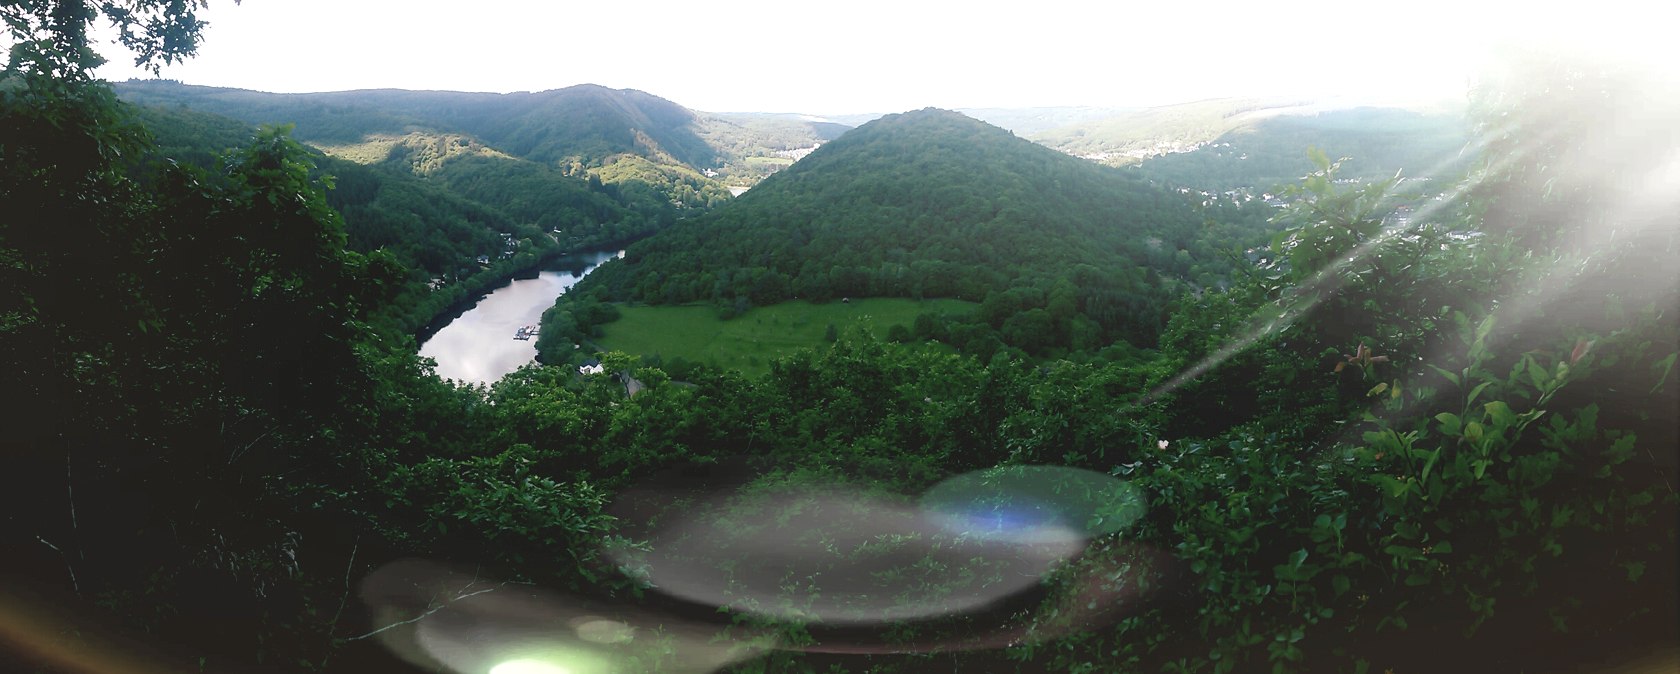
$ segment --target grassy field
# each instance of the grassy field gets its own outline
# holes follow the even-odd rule
[[[872,298],[822,304],[796,301],[755,308],[732,320],[721,320],[717,308],[707,305],[669,306],[620,306],[621,319],[603,326],[604,336],[594,341],[606,349],[642,355],[658,355],[666,359],[680,357],[695,362],[736,369],[752,377],[767,372],[770,359],[804,348],[826,347],[827,327],[832,324],[841,335],[861,327],[884,339],[893,324],[911,327],[916,316],[922,313],[964,314],[974,311],[975,303],[945,299],[920,301],[894,298]]]

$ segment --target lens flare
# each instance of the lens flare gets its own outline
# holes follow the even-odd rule
[[[523,584],[490,581],[473,573],[419,560],[404,560],[384,566],[363,581],[362,596],[379,627],[349,640],[376,639],[399,657],[423,669],[456,674],[594,674],[652,672],[671,674],[708,674],[758,655],[775,645],[774,641],[751,630],[732,627],[727,621],[716,622],[545,590]]]
[[[558,665],[534,659],[519,659],[501,663],[490,669],[489,674],[577,674],[571,669]]]
[[[1083,549],[1082,521],[1063,523],[1061,515],[1067,508],[996,510],[989,524],[976,523],[971,529],[1009,531],[1009,535],[960,535],[963,528],[905,498],[843,490],[787,485],[687,504],[653,518],[659,525],[629,533],[648,542],[648,551],[607,550],[625,572],[638,574],[660,593],[691,602],[769,617],[835,625],[875,625],[890,621],[936,619],[973,612],[1040,587],[1042,578]]]
[[[920,507],[950,532],[962,535],[1003,539],[1022,544],[1057,543],[1088,539],[1125,530],[1147,511],[1143,492],[1133,485],[1106,474],[1063,466],[1007,466],[994,469],[964,474],[938,483],[920,498]]]

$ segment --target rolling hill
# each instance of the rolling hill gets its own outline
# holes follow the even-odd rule
[[[1004,130],[954,112],[928,109],[883,117],[842,136],[713,213],[680,224],[629,248],[625,261],[601,268],[566,297],[663,304],[712,303],[729,313],[797,298],[820,302],[851,297],[945,297],[983,302],[972,327],[986,331],[953,341],[995,340],[1029,352],[1096,348],[1119,339],[1143,346],[1153,342],[1167,301],[1180,290],[1176,279],[1187,267],[1204,218],[1185,198],[1136,177],[1033,144]],[[589,315],[555,319],[587,327]],[[544,330],[553,344],[567,332]]]
[[[586,84],[548,91],[501,94],[382,89],[304,94],[282,94],[186,85],[169,81],[131,81],[115,85],[119,95],[130,102],[158,106],[184,106],[252,123],[293,123],[298,140],[365,163],[386,161],[385,150],[404,145],[418,133],[424,143],[439,138],[485,146],[504,156],[527,160],[573,177],[593,176],[612,184],[640,183],[691,207],[701,205],[684,193],[701,194],[706,201],[727,196],[718,176],[752,184],[766,172],[745,170],[748,157],[774,156],[774,152],[809,146],[835,137],[847,127],[783,116],[703,114],[645,92]]]

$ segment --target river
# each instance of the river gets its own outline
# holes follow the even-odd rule
[[[517,279],[489,293],[467,311],[440,329],[420,346],[419,355],[435,359],[439,376],[467,383],[490,384],[533,360],[536,354],[536,339],[520,340],[514,337],[522,326],[537,325],[543,312],[554,304],[555,299],[603,262],[623,255],[623,251],[609,252],[604,251],[570,256],[559,260],[560,264],[582,262],[586,264],[580,271],[544,270],[535,279]]]

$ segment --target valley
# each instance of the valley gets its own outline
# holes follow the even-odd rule
[[[870,115],[700,111],[654,92],[589,84],[500,94],[394,88],[283,94],[155,79],[103,82],[95,28],[110,24],[156,76],[210,36],[200,3],[31,1],[0,6],[11,48],[0,86],[0,411],[0,671],[259,671],[521,673],[1317,672],[1546,671],[1673,661],[1680,517],[1680,278],[1662,273],[1680,251],[1672,141],[1680,94],[1637,71],[1560,59],[1510,65],[1456,106],[1416,109],[1329,106],[1298,96],[1206,98],[1157,107],[1095,105],[917,109]],[[907,36],[919,47],[990,26],[1013,42],[1055,7],[1008,17],[935,13],[939,26],[829,8],[821,21],[884,37],[869,49],[776,14],[810,43],[784,52],[730,53],[649,13],[593,22],[497,16],[552,28],[541,63],[510,63],[497,48],[469,51],[469,33],[500,41],[518,26],[484,31],[472,16],[433,17],[426,33],[402,22],[417,5],[358,26],[360,40],[401,37],[402,57],[366,59],[370,71],[439,57],[485,78],[529,66],[554,82],[654,53],[661,69],[721,91],[740,82],[707,80],[703,65],[797,61],[800,81],[834,89],[824,49],[861,63]],[[866,69],[872,85],[950,102],[971,79],[989,95],[1093,71],[1079,90],[1122,87],[1158,70],[1181,85],[1238,67],[1207,68],[1085,55],[1059,62],[976,42],[938,62]],[[334,48],[326,16],[283,60]],[[579,50],[593,32],[613,35],[611,54]]]

